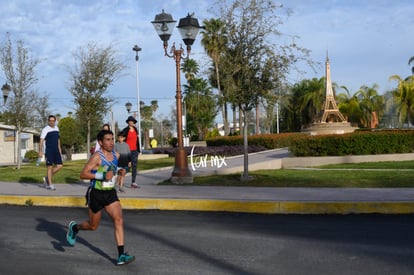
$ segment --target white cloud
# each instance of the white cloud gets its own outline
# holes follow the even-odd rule
[[[22,0],[0,2],[3,17],[0,23],[0,35],[10,32],[13,38],[22,38],[32,50],[34,55],[43,60],[38,69],[39,79],[39,90],[49,94],[53,100],[52,105],[55,111],[63,114],[71,108],[71,97],[67,90],[68,74],[65,67],[73,64],[72,52],[92,40],[105,45],[113,44],[122,59],[128,67],[126,75],[109,88],[109,93],[118,99],[114,107],[115,116],[122,126],[126,113],[124,105],[127,101],[136,102],[135,54],[132,50],[133,45],[138,44],[141,48],[139,66],[140,95],[148,105],[152,98],[160,100],[160,111],[169,116],[170,110],[175,100],[175,66],[174,61],[163,56],[162,42],[156,34],[150,22],[164,9],[166,13],[171,13],[177,21],[193,11],[200,21],[215,16],[207,11],[215,1],[206,0],[190,1],[177,0],[171,1],[102,0],[76,1],[41,0],[37,1]],[[388,0],[332,0],[328,1],[310,0],[291,0],[282,2],[285,8],[289,8],[294,12],[280,27],[286,40],[295,35],[299,36],[298,44],[312,51],[312,59],[323,64],[328,50],[331,63],[332,77],[333,81],[346,86],[353,92],[363,85],[370,86],[375,83],[380,84],[380,93],[395,86],[395,83],[388,82],[388,76],[396,74],[404,77],[411,73],[407,60],[414,55],[412,33],[414,6],[409,0],[392,1]],[[320,67],[315,75],[309,67],[302,66],[308,73],[304,75],[291,75],[291,81],[298,81],[302,78],[319,77],[324,76],[324,67]],[[205,60],[198,38],[193,49],[194,57]],[[182,41],[176,30],[170,40],[178,44]],[[4,78],[0,71],[0,80]]]
[[[413,48],[413,41],[408,40],[413,24],[412,15],[414,11],[414,5],[409,1],[327,1],[288,1],[289,7],[293,9],[294,13],[285,25],[287,32],[298,34],[301,38],[298,43],[304,47],[312,50],[312,57],[315,61],[324,62],[327,50],[330,57],[333,81],[346,86],[352,91],[358,90],[360,86],[366,85],[370,86],[375,83],[380,84],[380,93],[396,86],[388,81],[388,76],[395,74],[406,76],[411,73],[407,64],[409,58],[414,55]],[[324,74],[322,66],[315,77],[320,77]],[[308,78],[309,74],[303,77]]]

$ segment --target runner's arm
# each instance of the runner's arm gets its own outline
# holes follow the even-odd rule
[[[100,161],[100,157],[98,153],[94,153],[90,158],[84,167],[80,174],[80,178],[83,179],[95,179],[95,174],[90,171],[94,170],[97,170],[100,165],[101,159]]]
[[[39,145],[39,149],[38,156],[41,157],[43,156],[43,152],[44,148],[43,149],[44,144],[44,140],[46,139],[41,138],[40,141]]]

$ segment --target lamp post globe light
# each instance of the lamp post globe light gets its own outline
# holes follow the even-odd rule
[[[3,94],[4,104],[5,105],[7,101],[7,99],[11,90],[10,86],[6,83],[2,86],[1,90]]]
[[[131,102],[127,102],[125,105],[127,112],[130,113],[131,112],[132,104]]]
[[[175,163],[171,178],[171,182],[176,183],[193,183],[193,178],[191,172],[188,167],[187,155],[183,145],[183,134],[182,111],[182,95],[180,79],[180,64],[182,59],[188,59],[191,51],[191,47],[195,40],[198,33],[201,28],[196,18],[189,14],[185,17],[180,19],[177,27],[179,30],[186,48],[187,56],[184,56],[184,50],[181,45],[179,49],[176,48],[174,42],[169,54],[167,50],[168,46],[168,41],[172,34],[176,21],[172,18],[171,14],[166,14],[163,9],[162,13],[156,15],[154,21],[151,22],[160,38],[163,42],[164,51],[164,55],[170,58],[174,58],[176,63],[176,104],[177,130],[178,146],[175,157]]]

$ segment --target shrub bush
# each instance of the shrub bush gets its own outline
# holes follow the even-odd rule
[[[311,136],[304,133],[293,133],[273,134],[253,135],[248,137],[248,149],[250,153],[260,151],[288,147],[291,152],[294,156],[334,156],[357,155],[387,154],[398,153],[410,153],[414,152],[414,130],[365,130],[347,134],[335,135],[337,134]],[[195,147],[194,154],[203,154],[231,156],[243,154],[243,136],[227,136],[206,139],[207,147]],[[153,153],[163,153],[171,156],[175,155],[176,148],[157,148]],[[190,154],[192,147],[186,147],[187,154]]]
[[[24,158],[30,160],[28,161],[33,162],[37,160],[38,156],[38,152],[37,152],[34,150],[30,150],[26,152],[24,156]]]
[[[414,130],[385,130],[377,131],[360,131],[352,133],[340,135],[338,135],[303,136],[294,140],[289,150],[296,156],[332,156],[355,155],[387,154],[398,153],[410,153],[414,152]]]
[[[229,157],[230,156],[242,155],[244,153],[243,146],[206,146],[208,147],[202,146],[195,146],[193,153],[195,155],[206,155],[204,154],[213,155],[217,155]],[[175,155],[177,148],[157,148],[153,149],[153,154],[167,154],[171,157]],[[249,145],[248,148],[248,152],[251,153],[258,152],[267,150],[263,146]],[[193,147],[184,147],[187,155],[190,155]]]
[[[249,147],[252,145],[259,146],[263,147],[267,149],[273,149],[287,147],[291,147],[292,141],[299,137],[304,137],[309,135],[302,133],[283,133],[281,134],[270,134],[252,135],[248,137],[248,143]],[[243,136],[222,136],[214,138],[208,139],[206,140],[207,146],[243,146]]]
[[[178,139],[175,137],[171,138],[169,141],[169,145],[173,147],[177,147],[178,145]]]

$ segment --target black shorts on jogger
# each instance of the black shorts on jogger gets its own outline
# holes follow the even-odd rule
[[[86,203],[91,210],[95,213],[99,212],[101,210],[106,206],[116,201],[119,201],[116,190],[115,189],[107,190],[98,190],[91,187],[89,187],[85,196],[86,198]]]

